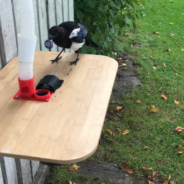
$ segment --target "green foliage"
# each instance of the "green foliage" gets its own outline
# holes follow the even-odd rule
[[[144,0],[140,1],[136,0],[94,0],[93,1],[87,0],[75,0],[75,18],[76,22],[79,22],[83,24],[88,28],[89,32],[88,34],[91,39],[101,47],[95,50],[94,48],[85,46],[82,52],[91,53],[102,54],[110,56],[114,50],[118,51],[114,44],[120,34],[121,34],[124,27],[132,25],[136,27],[135,23],[136,19],[143,15],[143,10]]]

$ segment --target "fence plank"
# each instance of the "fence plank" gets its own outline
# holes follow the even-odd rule
[[[51,27],[57,25],[56,20],[56,6],[58,5],[55,4],[55,0],[48,0],[48,24],[50,29]],[[52,50],[53,51],[58,51],[57,47],[54,43]]]
[[[68,0],[69,6],[68,4],[69,14],[69,19],[70,21],[74,21],[74,0]]]
[[[30,160],[20,159],[21,170],[22,174],[23,184],[27,184],[32,182],[32,176],[31,169]]]
[[[33,178],[36,174],[36,173],[38,170],[40,163],[37,161],[31,161],[32,173]]]
[[[0,184],[1,184],[5,183],[3,182],[3,178],[2,174],[1,163],[0,165]]]
[[[44,43],[46,39],[47,41],[48,37],[48,33],[47,18],[46,3],[46,1],[44,0],[41,0],[37,1],[37,4],[39,8],[38,9],[38,18],[39,26],[40,44],[41,42],[40,46],[41,50],[46,51],[48,51],[46,47],[45,49]]]
[[[7,178],[7,183],[10,184],[21,184],[19,183],[18,183],[17,172],[16,170],[15,159],[13,158],[4,157],[4,161],[5,167]]]
[[[15,33],[13,16],[11,0],[5,0],[7,1],[1,0],[0,1],[0,41],[1,55],[1,59],[3,67],[7,62],[8,62],[14,57],[17,55],[17,50]]]

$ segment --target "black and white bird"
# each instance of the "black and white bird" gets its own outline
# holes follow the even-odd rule
[[[59,57],[64,50],[67,49],[73,50],[77,53],[77,57],[75,61],[69,63],[72,65],[78,63],[80,50],[85,43],[86,42],[91,43],[91,45],[96,46],[97,46],[96,44],[86,37],[88,32],[87,28],[84,26],[78,23],[70,21],[66,21],[68,22],[64,22],[57,26],[54,26],[49,29],[49,40],[53,40],[54,43],[58,46],[62,48],[62,49],[58,56],[53,60],[51,60],[53,64],[54,63],[61,59],[61,57]],[[48,48],[49,45],[48,40],[45,42],[45,46]],[[88,45],[90,45],[89,43]]]

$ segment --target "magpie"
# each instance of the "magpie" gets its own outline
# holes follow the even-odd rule
[[[71,62],[70,61],[70,65],[76,65],[79,60],[79,54],[82,47],[85,43],[86,41],[87,43],[87,45],[91,45],[92,46],[97,47],[97,43],[96,45],[93,41],[86,37],[88,32],[87,28],[83,25],[72,21],[68,21],[62,23],[57,26],[54,26],[49,29],[49,40],[51,40],[58,46],[62,48],[61,52],[58,55],[54,60],[51,60],[52,63],[59,62],[57,61],[61,59],[61,57],[59,57],[63,51],[65,51],[66,48],[72,50],[74,50],[76,54],[77,52],[77,57],[75,61]],[[49,45],[46,40],[45,44],[46,48]]]

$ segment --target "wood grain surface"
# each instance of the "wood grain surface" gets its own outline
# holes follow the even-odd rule
[[[57,64],[51,64],[50,60],[55,58],[59,53],[55,52],[35,51],[34,71],[35,85],[46,75],[52,74],[65,81],[62,86],[55,92],[49,102],[45,102],[20,100],[14,100],[13,95],[18,91],[18,59],[17,57],[10,61],[0,72],[0,156],[7,156],[19,158],[23,158],[61,164],[74,163],[84,160],[93,154],[97,148],[105,117],[118,66],[117,62],[113,59],[108,57],[95,55],[80,55],[80,59],[76,66],[70,66],[69,62],[75,60],[77,54],[65,53],[62,54],[62,58]]]

